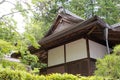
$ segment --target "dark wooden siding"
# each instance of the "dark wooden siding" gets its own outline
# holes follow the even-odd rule
[[[90,75],[93,75],[96,68],[95,64],[96,62],[96,60],[94,59],[90,59]]]
[[[72,63],[67,63],[66,66],[66,72],[72,74],[80,74],[81,73],[80,70],[80,63],[79,62],[76,62]]]
[[[85,60],[84,60],[80,62],[81,70],[81,75],[88,76],[89,74],[89,70],[88,66],[89,68],[88,63],[89,60],[87,59]]]
[[[95,68],[96,70],[95,64],[96,60],[94,59],[88,58],[84,58],[86,59],[83,59],[75,61],[70,62],[63,64],[50,67],[47,68],[47,71],[46,69],[42,69],[40,72],[40,74],[45,74],[48,73],[46,74],[57,73],[66,73],[64,72],[71,74],[79,74],[85,76],[93,75]]]
[[[65,71],[64,65],[59,65],[61,66],[52,67],[47,69],[47,74],[54,73],[64,73]]]
[[[44,69],[40,69],[40,73],[38,74],[46,75],[47,73],[47,69],[46,68]]]
[[[86,76],[88,76],[89,75],[88,70],[89,72],[88,65],[88,59],[83,59],[85,60],[80,60],[68,63],[67,62],[66,68],[66,72],[72,74],[80,74]]]

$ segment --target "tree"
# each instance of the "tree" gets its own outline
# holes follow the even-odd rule
[[[38,46],[37,42],[34,37],[30,34],[29,33],[21,34],[17,31],[17,23],[13,17],[14,17],[14,14],[19,13],[26,19],[28,18],[28,15],[26,15],[31,13],[28,11],[32,10],[30,6],[30,4],[29,4],[25,1],[18,0],[14,2],[3,0],[0,5],[1,5],[7,2],[8,3],[14,5],[12,6],[14,7],[10,8],[11,12],[4,14],[0,16],[0,30],[1,34],[0,35],[0,39],[8,42],[12,44],[11,45],[16,47],[16,50],[20,51],[22,53],[26,53],[24,52],[28,50],[27,49],[28,45],[32,45],[36,47],[37,49],[39,45]],[[13,50],[11,47],[11,51]],[[26,7],[23,7],[24,6]]]
[[[14,53],[20,53],[21,55],[22,62],[25,63],[25,59],[28,62],[32,63],[28,65],[33,66],[33,63],[37,63],[38,59],[37,56],[30,54],[29,50],[28,52],[28,47],[29,45],[33,45],[35,48],[39,48],[39,46],[36,40],[33,35],[26,32],[24,34],[20,34],[17,30],[17,23],[13,17],[14,17],[14,14],[19,13],[20,13],[20,16],[21,14],[24,18],[25,19],[29,20],[28,16],[29,18],[28,14],[30,14],[29,11],[30,9],[32,12],[32,9],[31,9],[29,4],[24,1],[19,0],[17,1],[15,2],[17,3],[13,3],[9,1],[3,0],[0,5],[6,2],[7,2],[14,5],[14,6],[15,7],[11,8],[11,12],[9,13],[8,13],[1,15],[0,20],[0,33],[1,31],[0,38],[0,57],[2,57],[7,54],[11,54],[13,51],[17,51]],[[27,8],[27,9],[24,7],[23,6],[24,4]],[[29,61],[30,60],[32,61]]]
[[[15,31],[16,22],[17,21],[15,21],[10,17],[6,18],[8,17],[5,18],[0,20],[0,33],[1,31],[0,38],[0,57],[3,57],[4,54],[7,54],[13,52],[11,51],[18,49],[16,48],[15,48],[14,44],[17,39],[17,35],[18,37],[16,30]]]
[[[120,22],[120,15],[119,12],[120,14],[120,9],[119,4],[120,6],[120,0],[101,0],[103,1],[99,0],[95,0],[97,1],[98,10],[96,14],[101,17],[107,22],[110,24],[114,24],[115,23]]]

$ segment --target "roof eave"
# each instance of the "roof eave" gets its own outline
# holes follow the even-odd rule
[[[95,16],[87,20],[82,22],[82,23],[77,24],[76,26],[62,31],[56,34],[51,35],[41,40],[40,43],[41,45],[45,44],[49,42],[51,42],[65,36],[69,34],[71,34],[76,31],[79,30],[85,29],[86,28],[90,25],[93,25],[97,23],[104,27],[109,28],[108,24],[107,26],[106,23],[104,21],[97,16]],[[88,26],[88,24],[89,24],[89,25]],[[64,35],[63,36],[63,34],[64,34]]]

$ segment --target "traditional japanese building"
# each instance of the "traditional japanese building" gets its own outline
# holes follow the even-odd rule
[[[41,61],[47,63],[47,67],[48,68],[40,70],[41,74],[58,73],[66,73],[77,74],[86,75],[84,76],[92,75],[95,69],[96,69],[95,66],[96,59],[102,58],[106,55],[110,53],[110,50],[112,50],[112,47],[120,43],[120,33],[119,24],[117,24],[110,26],[99,17],[97,16],[95,16],[89,19],[85,20],[78,16],[74,14],[67,10],[63,10],[58,13],[58,14],[50,29],[43,39],[40,40],[39,43],[41,45],[40,49],[36,49],[31,46],[29,49],[31,52],[32,53],[38,55]]]

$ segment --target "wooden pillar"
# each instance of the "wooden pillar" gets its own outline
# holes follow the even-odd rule
[[[48,71],[48,50],[46,51],[47,55],[47,65],[46,72],[48,75],[47,69]]]
[[[67,68],[66,59],[66,45],[64,43],[64,68],[65,72],[67,72]]]
[[[90,54],[89,45],[89,41],[87,37],[86,40],[87,53],[88,65],[88,75],[91,75],[91,69],[90,58]]]

